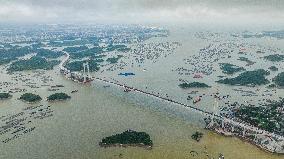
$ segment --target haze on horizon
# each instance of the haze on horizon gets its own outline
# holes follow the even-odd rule
[[[270,24],[283,23],[284,15],[284,0],[199,0],[71,0],[4,0],[0,0],[0,22],[2,23],[154,23],[193,22],[191,23],[200,22],[233,23],[241,23]]]

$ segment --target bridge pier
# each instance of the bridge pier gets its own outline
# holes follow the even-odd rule
[[[231,131],[234,132],[234,126],[232,125],[231,127]]]

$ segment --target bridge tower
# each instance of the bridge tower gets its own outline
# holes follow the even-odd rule
[[[85,83],[89,80],[91,79],[89,66],[88,62],[84,63],[83,64],[83,80],[84,78],[83,82]]]
[[[215,103],[213,109],[212,115],[211,116],[211,120],[209,124],[209,127],[213,127],[214,125],[214,118],[216,114],[217,116],[217,111],[216,107],[219,107],[219,104],[215,96]]]

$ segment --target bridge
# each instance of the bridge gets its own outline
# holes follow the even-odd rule
[[[227,125],[231,125],[232,131],[234,131],[234,128],[237,127],[242,128],[243,130],[241,134],[235,135],[246,139],[245,136],[248,135],[258,136],[261,135],[266,137],[270,139],[274,138],[276,142],[271,147],[255,144],[260,147],[271,152],[275,152],[279,153],[284,154],[284,137],[280,135],[263,130],[260,129],[254,126],[231,119],[215,113],[200,109],[196,107],[186,104],[180,102],[166,97],[161,96],[161,95],[149,92],[123,84],[105,79],[96,77],[91,77],[87,74],[89,79],[94,80],[96,80],[104,83],[111,84],[118,87],[123,88],[127,92],[131,91],[146,95],[160,100],[165,101],[170,103],[188,108],[210,118],[211,118],[211,122],[207,125],[208,128],[212,127],[217,124],[213,120],[221,121],[220,128],[223,129],[225,128],[225,124]],[[68,53],[66,53],[66,58],[63,60],[62,65],[60,65],[61,72],[66,72],[70,73],[71,71],[66,69],[64,66],[70,57]]]

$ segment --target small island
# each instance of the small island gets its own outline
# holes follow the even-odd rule
[[[66,68],[71,71],[82,71],[83,69],[83,64],[87,62],[88,62],[89,66],[91,72],[95,72],[99,70],[100,69],[99,64],[99,62],[103,62],[98,59],[91,59],[93,60],[78,61],[74,61],[67,63]]]
[[[274,71],[278,71],[278,68],[276,66],[272,66],[268,68],[269,70]]]
[[[191,137],[192,139],[197,141],[198,143],[203,136],[203,133],[197,131],[197,132],[194,133]]]
[[[247,63],[246,66],[250,66],[256,63],[257,62],[254,62],[245,57],[238,57],[240,58],[236,60],[247,62],[245,63]]]
[[[42,98],[38,95],[30,93],[26,93],[22,95],[21,96],[19,99],[24,101],[27,102],[32,103],[37,102],[42,100]]]
[[[120,55],[116,56],[118,57],[112,57],[107,59],[106,61],[110,63],[110,64],[114,64],[117,63],[120,58],[124,56]]]
[[[65,93],[57,93],[50,95],[47,99],[47,101],[61,101],[66,100],[71,98],[71,96],[70,96]]]
[[[0,100],[8,99],[12,97],[12,95],[8,93],[0,93]]]
[[[267,84],[269,83],[269,80],[264,77],[270,74],[270,72],[263,69],[259,69],[257,70],[251,71],[247,71],[242,73],[238,76],[233,78],[229,78],[223,79],[216,81],[219,83],[233,85],[247,86],[251,86]]]
[[[229,63],[220,63],[219,66],[220,64],[220,69],[221,69],[223,73],[228,74],[233,74],[237,72],[243,71],[246,70],[242,67],[237,66]]]
[[[279,73],[276,77],[275,76],[272,80],[276,85],[280,87],[284,87],[284,72],[281,72],[283,73]]]
[[[102,141],[98,144],[102,147],[120,146],[124,147],[131,146],[143,147],[147,149],[151,149],[153,145],[152,141],[147,133],[143,132],[137,132],[133,130],[128,130],[120,134],[116,134],[102,139]]]
[[[33,70],[40,69],[49,70],[53,69],[54,66],[59,64],[61,62],[56,60],[49,61],[46,59],[41,57],[35,56],[27,60],[20,60],[13,62],[7,70],[10,72],[21,71],[29,70]]]
[[[208,84],[197,82],[193,82],[191,83],[185,83],[179,84],[179,87],[184,89],[191,88],[207,88],[211,87],[207,85]]]
[[[274,55],[269,55],[264,57],[264,59],[265,59],[272,62],[279,62],[284,60],[284,55],[276,54],[272,54]]]

